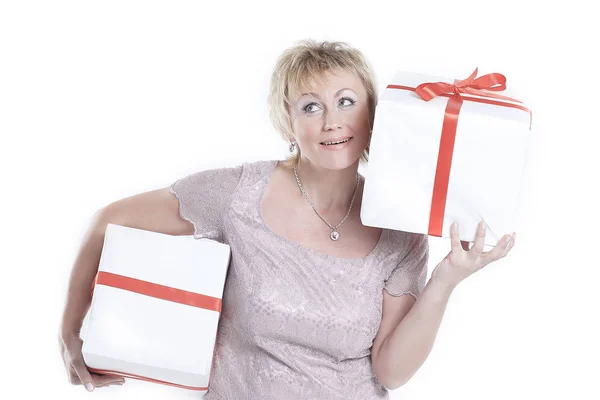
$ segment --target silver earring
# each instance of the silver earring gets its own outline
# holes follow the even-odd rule
[[[296,144],[295,140],[294,142],[293,140],[290,144],[289,148],[289,152],[292,153],[294,151]]]

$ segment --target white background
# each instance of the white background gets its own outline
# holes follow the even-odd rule
[[[533,143],[516,245],[507,258],[492,264],[463,282],[452,295],[431,355],[409,383],[391,393],[391,399],[461,399],[600,398],[600,390],[592,383],[597,377],[599,356],[598,295],[598,144],[597,62],[592,59],[600,32],[590,8],[577,0],[550,7],[549,2],[505,1],[500,2],[448,1],[437,4],[425,2],[326,2],[320,1],[224,3],[192,1],[116,1],[95,2],[65,1],[42,2],[6,1],[0,7],[0,168],[2,191],[1,223],[2,391],[20,399],[53,396],[60,398],[200,398],[198,394],[129,379],[123,387],[97,389],[93,394],[69,384],[56,343],[70,271],[83,235],[94,212],[120,198],[166,186],[191,172],[250,161],[285,157],[287,147],[269,123],[267,101],[269,77],[276,58],[285,48],[304,38],[343,40],[360,49],[374,66],[380,92],[396,68],[464,79],[478,65],[481,73],[502,72],[508,84],[533,110]],[[430,271],[450,251],[449,239],[431,238]]]

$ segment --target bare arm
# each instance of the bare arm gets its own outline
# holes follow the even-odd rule
[[[168,187],[157,190],[141,193],[112,203],[95,213],[89,228],[84,236],[70,276],[66,305],[61,324],[61,332],[78,332],[90,305],[90,290],[92,282],[97,272],[107,224],[111,223],[151,231],[174,235],[193,235],[193,225],[180,217],[178,200],[170,193]]]
[[[396,389],[406,383],[424,363],[431,351],[440,326],[451,294],[454,288],[448,285],[438,282],[434,279],[430,279],[419,297],[410,310],[397,326],[386,338],[380,347],[375,368],[379,371],[383,371],[381,381],[389,383],[385,385],[390,389]]]
[[[91,303],[90,297],[92,281],[97,273],[107,224],[111,223],[146,230],[173,235],[191,235],[194,231],[193,224],[180,216],[178,199],[166,187],[125,198],[110,204],[94,214],[92,221],[83,238],[70,275],[66,300],[59,331],[59,342],[71,383],[76,384],[88,383],[94,381],[94,386],[109,382],[109,378],[102,380],[95,376],[94,380],[85,367],[81,353],[81,341],[79,336],[83,321]]]

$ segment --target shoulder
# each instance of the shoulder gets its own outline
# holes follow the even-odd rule
[[[279,161],[280,160],[274,159],[265,160],[249,161],[242,163],[243,168],[249,172],[260,173],[266,173],[274,169]]]
[[[178,179],[169,186],[172,193],[179,193],[190,192],[188,193],[204,192],[208,190],[214,191],[219,188],[230,188],[238,183],[242,175],[243,169],[242,164],[237,166],[209,168],[191,173]]]
[[[392,240],[398,243],[409,244],[420,241],[427,240],[428,236],[429,235],[421,233],[399,230],[387,229],[391,240]]]
[[[262,160],[245,162],[241,164],[242,169],[241,178],[245,185],[251,185],[255,184],[264,179],[268,179],[271,175],[271,174],[275,169],[279,160],[272,159],[270,160]]]
[[[408,256],[418,256],[422,253],[427,252],[429,248],[429,237],[427,234],[405,231],[387,229],[388,237],[388,247],[391,253],[397,258],[402,259]]]
[[[176,191],[187,190],[191,191],[200,190],[205,191],[208,187],[212,190],[220,189],[231,190],[243,182],[247,184],[251,184],[255,181],[269,176],[271,172],[277,164],[278,160],[260,160],[258,161],[244,162],[231,166],[222,166],[205,169],[191,173],[180,178],[171,184],[171,191]]]

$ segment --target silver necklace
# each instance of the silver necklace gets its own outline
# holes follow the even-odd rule
[[[318,211],[313,203],[308,197],[303,188],[301,184],[297,174],[296,167],[292,168],[299,188],[303,195],[309,203],[318,216],[332,229],[330,236],[331,240],[335,241],[339,239],[339,233],[337,230],[338,227],[341,226],[346,219],[349,215],[352,208],[355,197],[357,191],[359,180],[359,175],[357,172],[357,181],[353,196],[351,202],[349,209],[346,215],[339,224],[335,227],[328,222]]]

